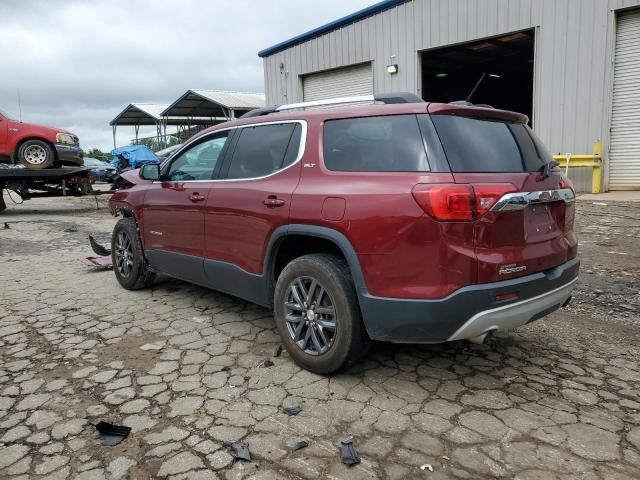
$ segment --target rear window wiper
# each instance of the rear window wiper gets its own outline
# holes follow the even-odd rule
[[[541,171],[542,169],[542,178],[543,180],[549,177],[553,168],[560,166],[559,162],[555,160],[551,160],[543,165],[540,169]]]

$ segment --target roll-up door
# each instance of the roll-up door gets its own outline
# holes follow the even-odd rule
[[[371,63],[367,63],[316,73],[310,74],[303,76],[303,97],[304,101],[310,101],[349,96],[368,95],[373,94],[373,80]]]
[[[615,190],[640,189],[640,9],[618,15],[615,54],[610,146],[609,155],[609,189]]]

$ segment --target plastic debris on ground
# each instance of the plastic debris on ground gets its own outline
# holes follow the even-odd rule
[[[435,471],[431,464],[424,464],[419,468],[424,471],[427,470],[429,470],[431,472]]]
[[[353,439],[345,439],[340,442],[341,452],[341,460],[343,464],[349,466],[357,464],[361,462],[360,458],[357,453],[353,444]]]
[[[99,256],[109,256],[111,255],[111,251],[101,245],[94,239],[92,235],[89,235],[89,239],[92,250]]]
[[[284,407],[283,409],[283,413],[290,416],[294,416],[298,414],[302,411],[301,407],[297,406],[292,406],[294,407]]]
[[[261,362],[260,366],[263,367],[267,368],[272,366],[275,364],[272,361],[267,359],[268,360],[264,360],[266,361]]]
[[[248,443],[244,442],[235,442],[231,444],[230,443],[230,447],[234,452],[236,459],[241,460],[251,461],[251,457]]]
[[[282,352],[282,347],[281,343],[274,348],[272,356],[274,357],[278,357],[280,356]]]
[[[309,446],[309,442],[303,440],[296,443],[290,447],[292,451],[297,451],[301,449],[305,448]]]
[[[117,445],[127,438],[131,431],[130,427],[114,425],[100,420],[95,426],[104,445],[111,446]]]
[[[5,222],[4,223],[4,229],[10,229],[10,227],[9,223]]]
[[[82,261],[83,264],[89,267],[93,267],[103,269],[108,269],[113,267],[112,262],[112,258],[109,254],[108,256],[93,256],[85,257]]]

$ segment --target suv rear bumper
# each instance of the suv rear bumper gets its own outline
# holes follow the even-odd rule
[[[477,337],[490,331],[509,330],[546,316],[564,304],[570,297],[576,282],[580,263],[577,258],[546,271],[503,281],[464,287],[442,299],[429,300],[374,297],[365,292],[359,296],[364,322],[370,337],[375,340],[405,343],[435,343]],[[516,292],[519,298],[512,301],[496,301],[496,295]]]

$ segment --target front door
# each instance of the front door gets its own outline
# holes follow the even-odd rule
[[[207,200],[205,212],[205,273],[210,286],[260,303],[264,301],[255,290],[257,278],[263,274],[263,264],[266,247],[274,230],[288,223],[292,195],[299,181],[301,165],[298,161],[304,149],[306,126],[300,122],[284,122],[280,123],[251,126],[238,129],[232,152],[226,155],[219,181],[215,183]]]
[[[143,235],[146,253],[151,267],[159,271],[184,280],[206,285],[203,268],[204,240],[204,210],[213,180],[218,174],[224,148],[230,131],[224,131],[207,136],[191,145],[164,167],[160,181],[156,182],[145,194],[143,213]]]

